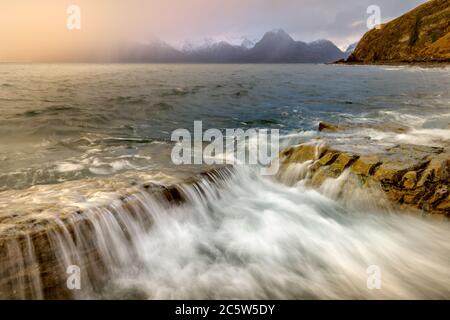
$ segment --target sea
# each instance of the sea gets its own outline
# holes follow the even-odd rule
[[[279,130],[282,148],[324,138],[333,143],[363,148],[368,152],[384,146],[401,144],[442,147],[450,145],[450,71],[449,67],[427,68],[408,66],[355,66],[312,64],[0,64],[0,217],[9,214],[13,201],[30,211],[45,198],[52,197],[61,203],[66,201],[63,196],[92,181],[107,181],[127,176],[167,177],[182,181],[210,169],[209,165],[179,165],[172,162],[171,153],[176,142],[172,141],[172,133],[179,128],[193,131],[195,121],[202,121],[203,129]],[[313,188],[262,175],[254,166],[240,164],[215,183],[206,179],[199,186],[181,185],[188,199],[182,206],[171,206],[143,193],[135,196],[143,214],[154,222],[146,228],[128,212],[116,204],[114,195],[104,201],[115,209],[102,209],[105,217],[93,222],[102,260],[109,268],[106,285],[80,292],[77,298],[170,299],[397,299],[450,298],[450,226],[447,222],[381,208],[370,203],[353,205],[351,200],[342,202],[332,190],[340,187],[336,181],[327,188]],[[74,251],[79,243],[66,234],[56,238],[59,254],[67,265],[76,264]],[[317,128],[320,121],[338,124],[349,123],[362,125],[348,134],[319,132]],[[42,283],[29,278],[34,283],[31,298],[44,298]],[[385,125],[407,128],[401,131],[383,129]],[[374,271],[379,282],[373,287]],[[93,197],[102,190],[90,190]],[[70,195],[71,206],[78,201]]]

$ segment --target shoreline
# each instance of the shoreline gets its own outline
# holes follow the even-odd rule
[[[409,66],[413,67],[432,68],[443,68],[450,67],[450,61],[432,61],[428,62],[410,61],[390,61],[368,62],[355,62],[341,61],[337,61],[329,64],[334,65],[338,65],[361,66]]]

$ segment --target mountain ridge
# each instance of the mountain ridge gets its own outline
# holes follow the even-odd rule
[[[179,50],[162,41],[158,41],[148,44],[133,44],[120,49],[116,58],[117,62],[153,62],[184,63],[326,63],[335,61],[346,57],[345,53],[340,50],[334,43],[328,40],[319,40],[308,43],[294,40],[291,36],[282,29],[278,29],[272,31],[266,32],[263,37],[252,46],[247,41],[247,45],[233,45],[227,42],[223,41],[211,43],[196,48],[192,45],[188,43],[183,46],[183,49]]]

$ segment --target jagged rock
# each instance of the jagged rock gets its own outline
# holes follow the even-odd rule
[[[335,161],[338,157],[340,155],[339,151],[331,149],[327,149],[317,161],[316,163],[321,167],[322,166],[326,166],[330,165],[335,162]]]
[[[402,178],[406,173],[419,168],[423,166],[426,162],[402,161],[401,160],[397,161],[390,161],[388,160],[383,162],[378,168],[374,176],[378,180],[387,183],[396,184],[400,184]]]
[[[449,178],[450,166],[450,153],[443,153],[439,155],[430,159],[430,163],[429,164],[423,173],[421,178],[419,182],[418,181],[418,186],[422,186],[428,183],[439,181],[447,180]]]
[[[311,162],[308,166],[309,173],[301,176],[309,179],[306,183],[318,188],[329,178],[337,179],[348,167],[351,173],[350,180],[345,184],[346,194],[351,194],[352,188],[360,188],[382,190],[385,198],[401,207],[413,210],[422,210],[429,213],[446,216],[450,216],[448,205],[448,190],[450,190],[450,152],[448,143],[444,143],[441,147],[404,144],[392,145],[378,145],[374,148],[357,148],[343,144],[337,144],[332,147],[319,140],[315,142],[289,148],[281,152],[281,170],[287,170],[290,164],[295,163]],[[407,129],[394,123],[362,123],[342,123],[338,125],[323,122],[319,123],[319,130],[333,132],[350,131],[365,128],[381,129],[399,133],[407,132]],[[292,180],[283,173],[278,176],[285,180]],[[332,137],[329,141],[334,141]]]
[[[436,209],[441,211],[444,212],[449,212],[450,210],[450,194],[449,194],[446,199],[445,199],[438,205],[437,205]]]
[[[404,188],[409,189],[413,189],[415,186],[417,182],[417,172],[413,171],[408,171],[403,177],[402,183],[401,183]]]
[[[66,261],[75,262],[85,276],[81,277],[82,281],[83,295],[104,286],[110,265],[105,265],[105,260],[101,258],[99,244],[94,224],[109,215],[114,216],[118,223],[122,219],[137,219],[143,228],[149,228],[153,222],[151,215],[142,213],[148,212],[137,196],[151,196],[155,199],[162,199],[161,203],[170,206],[178,206],[187,200],[179,184],[196,184],[201,177],[217,182],[230,174],[229,168],[214,167],[208,173],[199,173],[197,177],[181,180],[165,176],[152,176],[152,183],[146,183],[147,175],[129,177],[125,174],[103,179],[90,179],[81,184],[77,181],[65,182],[61,184],[36,186],[26,190],[16,190],[1,192],[0,198],[0,299],[55,299],[86,298],[77,296],[77,291],[70,291],[66,284],[67,278]],[[69,250],[61,252],[61,243],[69,247],[77,246],[77,250]],[[130,236],[125,226],[121,226],[126,236]],[[104,201],[94,200],[97,196]],[[104,194],[108,200],[102,199]]]
[[[297,147],[291,147],[284,149],[286,150],[281,151],[280,156],[282,158],[288,158],[295,162],[304,162],[309,160],[313,160],[317,159],[320,155],[319,154],[318,155],[320,147],[315,145],[309,144],[304,144],[300,146],[296,148]]]
[[[361,156],[354,164],[351,168],[353,173],[359,175],[364,176],[368,176],[372,175],[376,167],[380,165],[381,163],[379,157],[375,156]]]
[[[324,122],[320,122],[319,125],[319,131],[321,132],[323,131],[334,132],[339,130],[338,126],[328,123]]]
[[[449,193],[448,188],[446,185],[438,185],[434,194],[429,201],[430,204],[434,205],[444,199],[448,194]]]
[[[337,175],[339,175],[346,169],[354,163],[359,157],[360,156],[356,155],[344,152],[345,153],[340,153],[337,158],[332,164],[330,168],[331,171]]]
[[[282,151],[282,163],[281,170],[286,170],[290,164],[308,161],[314,161],[309,167],[310,173],[310,180],[306,183],[315,187],[321,186],[328,178],[337,178],[349,167],[352,181],[346,184],[344,188],[361,188],[382,190],[388,200],[402,208],[417,209],[430,213],[450,217],[449,200],[448,194],[450,189],[449,172],[450,157],[448,152],[442,148],[412,145],[398,145],[394,147],[385,148],[383,152],[367,155],[322,145],[305,144]],[[351,194],[352,190],[346,190],[346,194]]]

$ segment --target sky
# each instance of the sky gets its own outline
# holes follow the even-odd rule
[[[125,0],[0,0],[0,61],[47,61],[64,59],[64,57],[81,57],[85,55],[104,55],[112,48],[128,41],[149,42],[159,39],[179,48],[186,42],[197,44],[207,41],[219,41],[224,40],[237,45],[245,38],[258,41],[266,31],[282,28],[295,39],[309,42],[319,39],[329,39],[344,50],[351,43],[358,41],[363,34],[368,31],[366,22],[369,17],[366,9],[372,4],[380,7],[381,18],[383,22],[393,19],[427,1],[424,0]],[[67,22],[70,17],[66,9],[71,5],[77,5],[80,9],[80,29],[71,30],[67,29]]]

